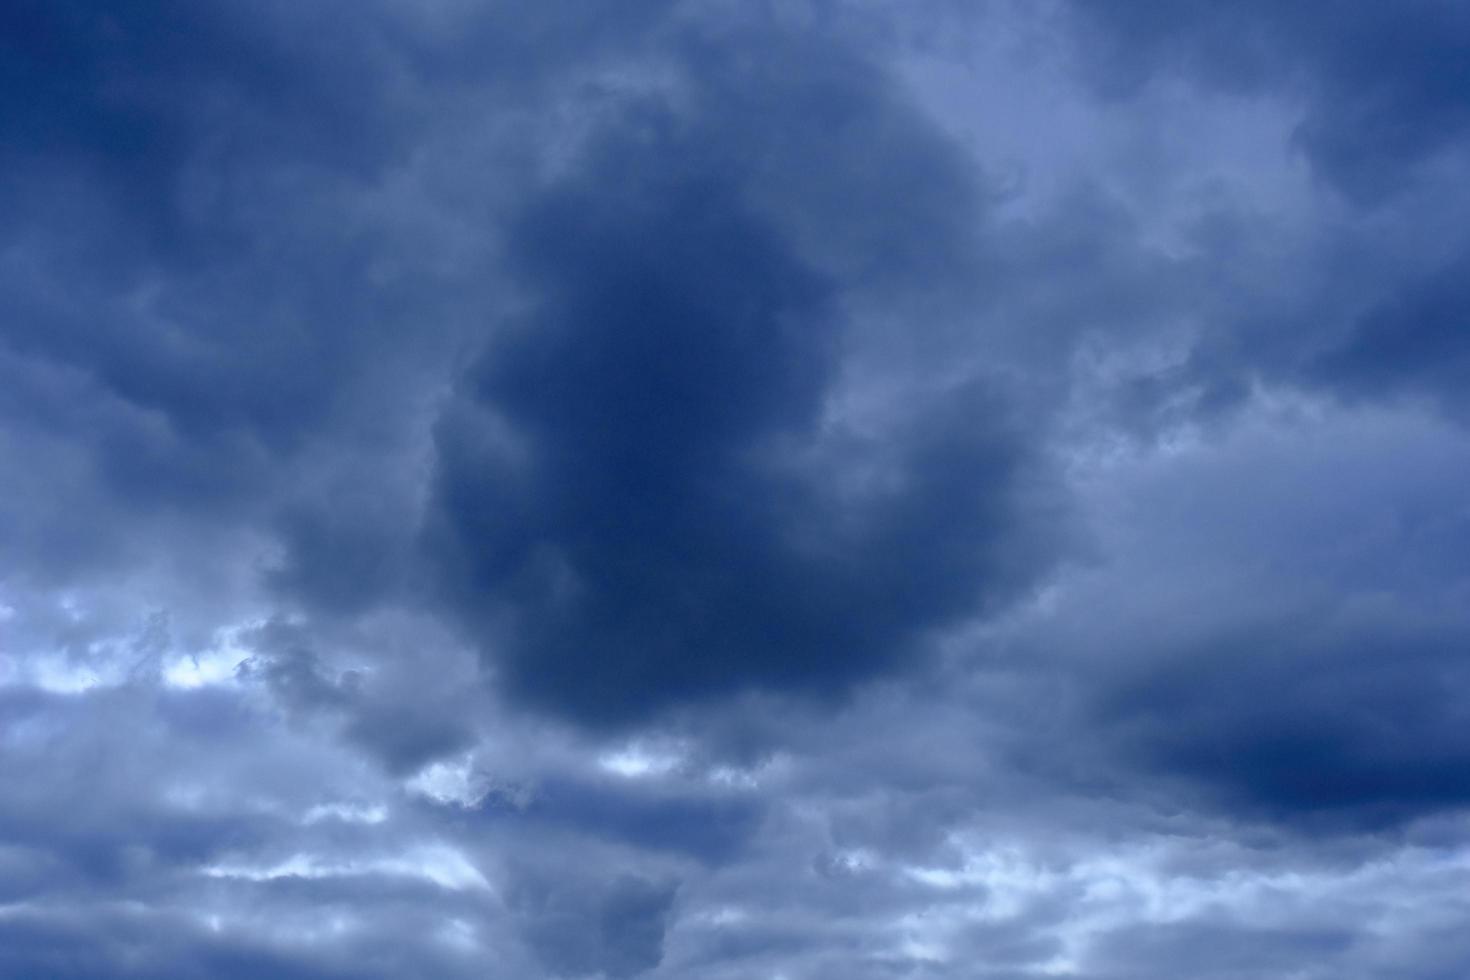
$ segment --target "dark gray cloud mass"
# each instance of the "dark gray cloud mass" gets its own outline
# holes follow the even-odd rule
[[[1113,978],[1450,978],[1470,971],[1470,508],[1470,353],[1470,15],[1460,2],[1025,3],[655,0],[604,6],[456,0],[227,4],[15,1],[0,17],[0,977]]]
[[[1192,1],[1167,7],[1129,0],[1111,4],[1069,4],[1085,25],[1081,44],[1091,77],[1107,93],[1120,96],[1135,90],[1157,72],[1177,73],[1211,87],[1248,92],[1278,88],[1305,102],[1305,111],[1292,137],[1327,181],[1359,203],[1371,205],[1405,189],[1423,165],[1440,153],[1463,147],[1470,116],[1464,48],[1470,40],[1470,18],[1462,4],[1440,0],[1416,0],[1395,9],[1372,3],[1252,2],[1223,5]]]
[[[818,64],[815,80],[791,70],[779,83],[806,112],[797,119],[768,118],[728,148],[729,134],[710,134],[697,78],[693,125],[658,107],[630,106],[592,146],[572,179],[543,190],[509,219],[506,250],[531,295],[529,306],[477,359],[436,433],[439,460],[429,541],[447,570],[452,599],[484,631],[516,693],[588,720],[623,720],[689,697],[755,684],[822,691],[914,655],[918,635],[1016,592],[1037,567],[1021,494],[1029,455],[1007,405],[967,379],[905,394],[907,403],[879,431],[867,431],[832,410],[844,346],[854,341],[842,290],[856,287],[804,260],[775,219],[758,213],[743,159],[817,118],[880,130],[890,124],[874,80]],[[846,186],[847,206],[875,216],[838,221],[793,202],[790,223],[830,224],[861,237],[832,263],[878,268],[899,287],[951,289],[950,216],[914,213],[907,228],[884,227],[896,205],[886,198],[924,180],[951,178],[958,208],[969,188],[924,154],[946,148],[922,145],[890,154],[891,184],[878,188],[845,173],[854,164],[815,153],[828,183]],[[716,80],[783,112],[781,95],[749,91],[774,82],[758,70]],[[904,330],[933,330],[923,310]]]

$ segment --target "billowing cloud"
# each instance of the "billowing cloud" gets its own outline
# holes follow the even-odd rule
[[[969,205],[977,193],[953,164],[953,149],[910,116],[872,70],[775,34],[776,50],[807,56],[800,69],[755,65],[692,67],[675,105],[638,100],[598,126],[582,155],[510,217],[505,248],[527,303],[478,356],[437,430],[438,468],[428,542],[451,594],[517,694],[588,721],[624,721],[687,699],[751,686],[827,692],[921,654],[924,635],[1018,594],[1045,566],[1060,534],[1044,527],[1047,487],[1015,408],[977,371],[909,386],[881,418],[844,404],[844,371],[855,371],[855,347],[887,340],[860,336],[858,301],[872,289],[901,334],[940,333],[946,325],[931,299],[968,291],[961,275],[981,261],[955,212],[932,207],[928,196],[946,191],[951,210]],[[846,128],[876,133],[879,160],[847,159],[823,146],[796,160],[783,140],[809,140],[812,120],[830,117]],[[826,186],[814,200],[787,198],[817,164]],[[890,132],[914,141],[889,150]]]
[[[1456,3],[931,4],[640,0],[599,11],[532,2],[14,3],[0,19],[0,689],[0,977],[778,977],[1445,977],[1465,974],[1470,792],[1466,368],[1470,22]]]

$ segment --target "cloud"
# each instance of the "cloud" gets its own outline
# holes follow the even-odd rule
[[[1223,8],[1199,2],[1162,10],[1147,4],[1068,5],[1079,22],[1078,47],[1089,78],[1111,97],[1132,94],[1156,74],[1181,76],[1211,88],[1253,94],[1275,90],[1288,92],[1306,107],[1294,139],[1323,178],[1355,202],[1371,205],[1403,192],[1425,166],[1441,154],[1462,151],[1470,117],[1460,54],[1470,39],[1470,23],[1459,4],[1424,0],[1390,10],[1371,3],[1349,3],[1326,8],[1309,4],[1246,3]]]
[[[924,634],[1004,601],[1028,587],[1057,538],[1019,498],[1043,477],[1012,408],[980,379],[960,379],[937,391],[906,391],[913,403],[875,432],[837,414],[844,350],[857,332],[843,303],[849,254],[822,270],[749,201],[771,176],[745,173],[760,144],[807,119],[774,119],[746,134],[739,155],[720,155],[729,134],[706,139],[702,112],[690,124],[668,107],[639,105],[624,108],[569,174],[542,190],[511,222],[507,245],[529,304],[481,353],[437,428],[438,465],[428,541],[449,595],[517,696],[590,723],[625,722],[691,699],[755,687],[826,693],[919,654]],[[825,222],[837,249],[879,250],[870,258],[909,289],[951,287],[946,266],[963,267],[968,257],[945,253],[948,223],[924,210],[903,216],[860,169],[834,161],[827,184],[848,182],[842,222],[832,223],[825,198],[796,211],[794,223]],[[854,126],[886,124],[887,106],[844,91],[833,109],[852,117]],[[925,260],[910,268],[900,252],[932,221]],[[825,97],[828,78],[796,76],[792,98]],[[739,79],[754,88],[775,83],[751,71]],[[945,169],[914,153],[908,168]],[[928,330],[921,308],[905,330]]]
[[[1051,634],[1065,614],[1029,643],[1045,644],[1087,680],[1081,726],[1116,734],[1125,765],[1168,775],[1205,791],[1194,804],[1251,819],[1327,827],[1384,828],[1464,805],[1456,774],[1466,761],[1458,693],[1467,683],[1458,662],[1467,636],[1456,607],[1466,573],[1459,543],[1467,532],[1463,516],[1440,495],[1451,491],[1435,477],[1463,446],[1464,434],[1444,422],[1432,427],[1403,407],[1369,409],[1347,416],[1260,412],[1217,441],[1185,445],[1139,469],[1100,467],[1123,482],[1096,496],[1095,524],[1113,528],[1112,569],[1074,582],[1073,624]],[[1168,519],[1161,514],[1165,499],[1176,509]]]
[[[666,922],[676,890],[631,876],[621,876],[590,897],[584,890],[573,895],[559,890],[550,894],[531,889],[518,900],[527,907],[527,932],[531,945],[554,976],[584,976],[594,974],[616,979],[640,975],[658,966],[662,959]]]
[[[1325,352],[1313,366],[1312,375],[1334,390],[1351,399],[1394,397],[1425,400],[1463,419],[1463,408],[1459,405],[1460,385],[1467,354],[1467,325],[1470,321],[1470,294],[1465,285],[1470,262],[1462,255],[1448,265],[1404,286],[1397,294],[1363,315],[1339,346]]]
[[[939,4],[645,0],[599,11],[520,0],[108,5],[12,2],[0,19],[0,466],[0,977],[834,977],[1463,976],[1470,835],[1465,728],[1468,539],[1463,330],[1470,199],[1464,191],[1466,19],[1455,4]]]

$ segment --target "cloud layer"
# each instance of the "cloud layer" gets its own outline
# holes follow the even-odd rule
[[[1457,3],[980,4],[636,2],[599,12],[528,2],[158,3],[14,2],[0,25],[0,598],[0,977],[1178,977],[1448,978],[1466,971],[1470,525],[1466,416],[1470,21]]]

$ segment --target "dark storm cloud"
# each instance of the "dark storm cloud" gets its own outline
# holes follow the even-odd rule
[[[281,541],[275,572],[285,604],[337,613],[362,612],[399,587],[405,546],[418,478],[413,460],[384,465],[418,438],[419,417],[458,341],[453,335],[489,305],[484,267],[494,237],[494,203],[542,147],[534,126],[488,151],[497,129],[523,125],[563,84],[567,61],[594,72],[605,52],[636,41],[664,4],[624,5],[616,18],[566,17],[534,4],[497,4],[462,13],[392,3],[231,6],[160,1],[123,5],[77,2],[8,4],[0,22],[5,188],[0,194],[0,371],[8,454],[24,459],[42,493],[17,480],[0,499],[0,536],[25,554],[25,574],[75,580],[106,567],[134,566],[153,543],[249,526]],[[431,146],[481,158],[471,172],[440,164]]]
[[[596,138],[572,174],[547,188],[511,222],[508,259],[530,297],[528,312],[504,326],[471,370],[438,430],[439,465],[429,540],[451,594],[518,696],[588,722],[622,722],[687,699],[757,686],[824,693],[918,654],[923,633],[1010,597],[1029,582],[1048,546],[1026,541],[1029,518],[1018,498],[1036,471],[1011,408],[977,381],[911,393],[898,425],[873,433],[830,413],[854,330],[845,293],[863,288],[954,291],[950,270],[965,266],[948,217],[922,194],[907,212],[908,188],[948,174],[947,160],[898,153],[884,189],[871,185],[865,167],[818,152],[809,160],[786,159],[778,141],[822,120],[853,127],[887,125],[891,107],[859,85],[833,91],[821,61],[779,82],[759,70],[711,80],[713,110],[743,81],[776,116],[747,122],[738,152],[700,101],[693,117],[659,104],[627,106]],[[760,212],[763,194],[784,176],[753,172],[765,148],[801,181],[818,164],[829,189],[812,203],[787,201],[785,226]],[[802,254],[800,237],[829,233],[826,268]],[[935,313],[920,305],[897,330],[921,338]],[[866,282],[870,263],[893,279]]]
[[[392,774],[409,775],[433,760],[467,748],[476,739],[464,692],[448,692],[435,685],[435,678],[419,678],[405,658],[385,649],[369,660],[369,669],[332,667],[312,648],[313,638],[307,631],[273,620],[243,638],[255,655],[241,663],[238,672],[244,680],[261,682],[288,713],[308,723],[330,718],[344,738],[379,760]]]
[[[1040,659],[1079,657],[1061,670],[1079,680],[1081,714],[1068,723],[1091,733],[1089,745],[1067,753],[1104,781],[1236,818],[1337,833],[1402,828],[1429,816],[1464,809],[1470,761],[1463,706],[1470,683],[1465,667],[1467,632],[1460,596],[1470,573],[1465,557],[1470,525],[1456,500],[1466,461],[1464,435],[1448,423],[1429,424],[1406,408],[1377,408],[1326,419],[1284,417],[1237,423],[1230,435],[1161,459],[1094,500],[1111,501],[1093,516],[1109,537],[1110,573],[1081,588],[1056,625],[1080,616],[1057,637],[1042,631]]]
[[[382,220],[351,217],[380,187],[419,124],[405,115],[380,8],[318,6],[304,12],[267,4],[245,12],[218,5],[25,3],[7,5],[0,31],[6,117],[3,258],[0,267],[0,369],[8,383],[6,455],[25,460],[26,483],[14,482],[0,505],[0,536],[25,558],[20,575],[76,582],[104,568],[134,567],[163,540],[201,540],[258,519],[282,491],[283,470],[297,476],[313,461],[342,456],[345,442],[383,441],[385,426],[368,420],[374,411],[393,417],[404,371],[373,367],[380,343],[405,351],[400,332],[408,307],[425,323],[416,345],[427,343],[435,318],[432,292],[397,260]],[[334,55],[326,59],[306,38],[330,28]],[[352,395],[364,374],[378,378],[373,401]],[[333,451],[307,450],[329,427],[336,433]]]
[[[164,246],[177,230],[177,182],[194,155],[210,152],[216,165],[273,158],[367,172],[396,148],[383,124],[390,78],[373,59],[374,19],[351,16],[357,8],[333,3],[293,15],[283,4],[264,4],[250,15],[221,6],[161,1],[120,6],[88,2],[41,3],[25,1],[9,5],[0,24],[4,47],[4,111],[10,123],[5,150],[8,162],[33,178],[58,163],[100,182],[115,204]],[[330,26],[338,43],[338,57],[326,61],[300,42],[300,31]]]
[[[302,28],[277,8],[237,18],[227,8],[169,3],[131,5],[115,10],[88,4],[22,4],[7,9],[6,60],[15,126],[5,144],[18,180],[7,206],[12,247],[5,265],[6,345],[14,353],[78,370],[124,404],[161,416],[163,432],[119,426],[119,446],[104,457],[103,471],[127,494],[177,502],[219,494],[248,474],[255,453],[286,450],[329,406],[340,370],[352,368],[362,350],[351,334],[371,331],[361,280],[372,250],[338,236],[332,248],[320,248],[328,204],[282,215],[325,188],[324,181],[360,182],[375,175],[407,132],[391,125],[386,75],[361,31],[366,21],[317,11],[337,26],[340,57],[325,63],[295,41]],[[371,297],[374,303],[391,303],[388,290]]]
[[[1455,3],[969,4],[635,2],[595,9],[528,1],[19,3],[0,15],[0,654],[0,977],[788,977],[1463,976],[1469,768],[1464,414],[1466,235],[1466,17]]]
[[[572,977],[595,975],[622,980],[645,973],[662,962],[665,928],[675,894],[675,888],[624,874],[601,889],[567,889],[564,883],[524,883],[513,897],[513,905],[525,919],[524,930],[529,942],[548,970],[555,976]]]
[[[1111,96],[1132,94],[1155,73],[1177,74],[1230,92],[1280,93],[1305,101],[1305,114],[1294,138],[1321,175],[1355,201],[1378,204],[1411,186],[1421,166],[1442,151],[1462,147],[1470,130],[1470,12],[1452,0],[1420,0],[1392,5],[1358,2],[1238,3],[1226,5],[1194,2],[1162,6],[1139,2],[1070,4],[1083,26],[1077,41],[1092,80]]]
[[[1109,701],[1106,720],[1123,725],[1150,763],[1223,790],[1225,807],[1258,807],[1267,817],[1369,828],[1391,825],[1433,811],[1470,804],[1470,743],[1464,736],[1466,718],[1462,707],[1470,682],[1464,663],[1467,636],[1461,631],[1439,636],[1410,630],[1396,631],[1359,622],[1338,636],[1311,620],[1283,623],[1216,639],[1214,649],[1180,651],[1181,659]]]
[[[1309,368],[1309,377],[1354,400],[1388,397],[1429,402],[1465,419],[1466,378],[1470,376],[1470,256],[1462,255],[1440,270],[1403,286],[1398,293],[1362,316],[1338,345],[1322,354]]]

